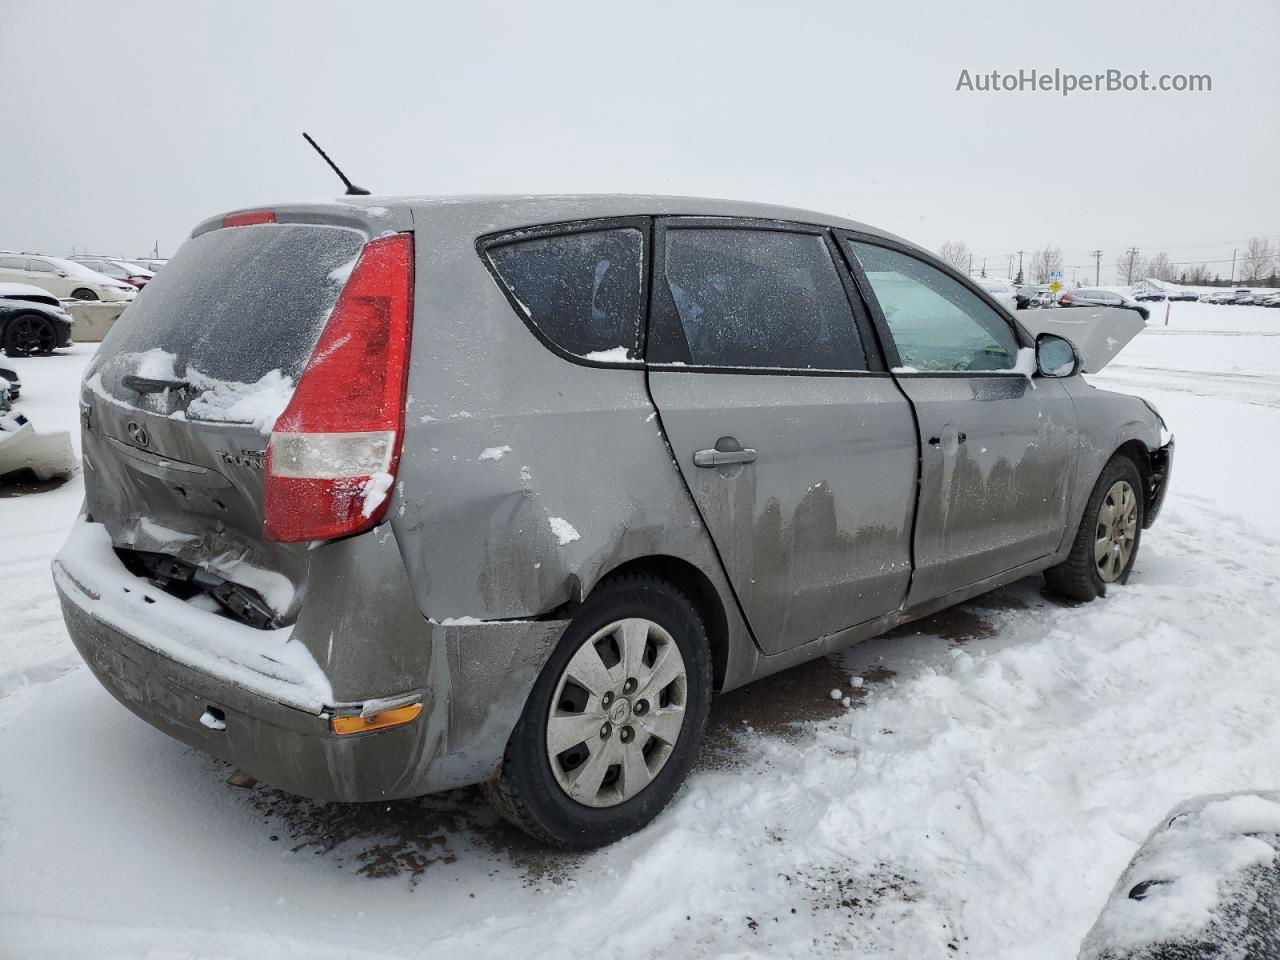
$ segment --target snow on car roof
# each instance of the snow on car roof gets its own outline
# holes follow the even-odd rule
[[[28,257],[45,261],[70,274],[109,284],[119,284],[116,280],[91,269],[83,264],[69,259],[41,254],[27,254]]]
[[[23,283],[6,283],[0,283],[0,298],[8,298],[31,299],[38,298],[43,302],[59,303],[58,298],[44,289]]]

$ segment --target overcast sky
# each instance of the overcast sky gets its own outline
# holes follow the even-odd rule
[[[5,103],[0,141],[0,247],[67,255],[72,247],[116,255],[171,254],[197,220],[231,207],[335,195],[341,187],[299,136],[309,129],[357,182],[379,193],[540,192],[662,192],[778,202],[826,210],[881,226],[935,249],[946,239],[963,240],[997,274],[1008,251],[1059,244],[1069,265],[1092,263],[1085,251],[1102,247],[1104,278],[1123,247],[1168,251],[1175,261],[1228,258],[1233,245],[1252,235],[1280,237],[1280,2],[1273,0],[1021,3],[799,2],[375,3],[148,3],[0,0],[0,58]],[[1211,74],[1211,93],[982,93],[955,91],[962,68],[973,73],[1057,68],[1082,74],[1107,70]]]

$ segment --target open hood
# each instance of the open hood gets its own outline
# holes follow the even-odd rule
[[[1043,333],[1051,333],[1071,340],[1081,357],[1083,372],[1092,374],[1101,370],[1139,333],[1146,327],[1146,316],[1137,309],[1117,307],[1084,306],[1067,308],[1019,310],[1014,313],[1020,325],[1034,336]]]

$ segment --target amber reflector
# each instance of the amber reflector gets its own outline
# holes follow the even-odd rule
[[[423,704],[417,703],[380,712],[367,719],[359,715],[349,716],[335,716],[331,718],[331,728],[337,735],[350,735],[407,724],[419,716],[423,709]]]

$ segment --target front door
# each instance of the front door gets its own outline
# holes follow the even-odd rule
[[[1074,405],[1060,381],[1035,375],[1030,347],[1022,347],[1013,325],[1000,312],[958,280],[913,254],[875,243],[846,238],[847,250],[860,266],[874,296],[878,324],[897,354],[895,376],[915,409],[921,440],[921,489],[914,544],[916,572],[912,582],[908,606],[942,596],[1055,552],[1066,534],[1069,477],[1073,476],[1078,434]]]
[[[863,307],[834,256],[833,244],[821,229],[772,222],[674,219],[659,222],[656,233],[656,266],[647,354],[650,390],[674,455],[761,648],[770,655],[895,610],[904,600],[910,577],[910,531],[915,498],[917,446],[910,405],[884,369]]]

